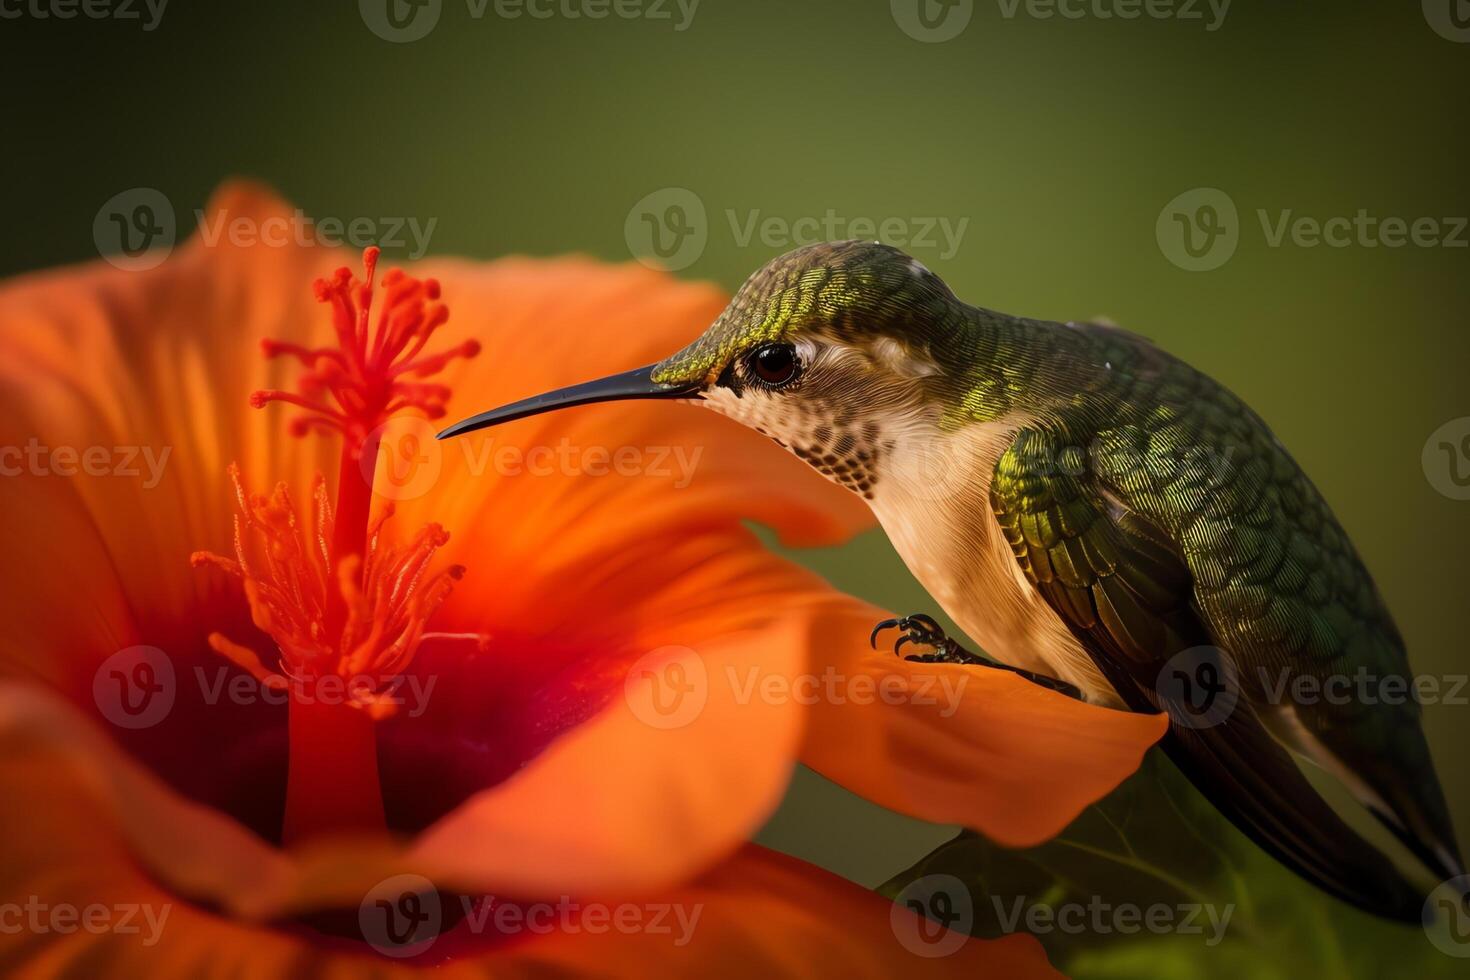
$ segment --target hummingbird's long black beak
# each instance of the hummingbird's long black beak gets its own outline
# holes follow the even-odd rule
[[[653,381],[652,374],[656,364],[541,394],[472,416],[438,433],[437,438],[444,439],[492,426],[563,408],[609,401],[637,399],[670,399],[691,397],[701,391],[701,384],[668,385]]]

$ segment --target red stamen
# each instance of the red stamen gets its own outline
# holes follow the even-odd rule
[[[242,510],[237,516],[234,558],[200,550],[190,557],[194,567],[214,567],[242,580],[254,623],[276,642],[279,657],[275,668],[266,668],[260,656],[216,633],[210,637],[211,647],[271,685],[298,690],[330,675],[355,681],[342,700],[378,719],[392,713],[393,705],[383,699],[394,677],[411,662],[427,622],[465,571],[457,564],[430,574],[427,570],[435,552],[448,541],[449,535],[438,523],[425,526],[405,548],[383,543],[381,529],[393,512],[387,507],[372,524],[365,557],[332,563],[328,543],[334,535],[335,517],[321,477],[314,483],[311,508],[305,521],[285,484],[278,484],[270,496],[245,491],[237,464],[228,469]],[[336,633],[327,628],[326,615],[333,593],[347,610],[345,627]]]

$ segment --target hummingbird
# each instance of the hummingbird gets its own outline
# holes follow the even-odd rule
[[[895,627],[915,659],[1008,669],[1066,695],[1116,709],[1169,714],[1164,750],[1207,799],[1266,852],[1327,892],[1375,915],[1419,922],[1427,891],[1347,824],[1306,779],[1298,758],[1330,772],[1431,871],[1445,880],[1465,874],[1460,851],[1422,729],[1403,639],[1360,556],[1316,487],[1260,417],[1223,385],[1138,335],[1105,323],[1031,320],[967,304],[918,260],[881,242],[845,241],[803,246],[754,272],[700,337],[660,362],[526,399],[464,420],[439,434],[444,438],[556,409],[626,399],[690,400],[755,429],[866,501],[910,571],[985,657],[945,635],[933,618],[922,613],[879,623],[873,634]]]

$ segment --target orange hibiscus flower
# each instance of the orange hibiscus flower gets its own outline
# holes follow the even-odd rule
[[[579,259],[425,263],[411,274],[320,277],[350,259],[321,249],[193,241],[149,272],[101,265],[29,276],[0,287],[0,498],[7,548],[0,735],[0,970],[18,975],[383,975],[429,965],[467,976],[553,970],[642,975],[665,963],[681,972],[878,975],[939,969],[1017,977],[1050,973],[1034,939],[967,940],[942,959],[914,955],[912,914],[823,871],[746,843],[777,803],[797,758],[882,805],[1021,845],[1043,841],[1128,774],[1161,731],[1160,720],[1084,706],[1002,672],[909,663],[868,649],[867,631],[883,615],[761,548],[743,520],[762,522],[793,544],[834,544],[869,525],[862,505],[747,431],[703,412],[629,403],[526,420],[478,442],[434,443],[427,421],[645,362],[696,335],[723,306],[720,293],[639,267]],[[289,212],[265,193],[238,186],[212,203],[212,221],[263,223]]]

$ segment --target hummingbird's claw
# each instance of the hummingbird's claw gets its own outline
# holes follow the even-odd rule
[[[883,631],[896,628],[903,631],[893,644],[892,650],[897,655],[904,644],[911,643],[934,647],[938,651],[944,651],[950,646],[955,646],[946,636],[942,628],[933,617],[923,614],[915,614],[898,618],[886,619],[877,624],[870,635],[870,645],[877,650],[877,639]]]
[[[870,635],[870,645],[873,649],[877,650],[877,639],[880,633],[888,629],[901,626],[901,619],[891,618],[880,622],[875,626]]]

